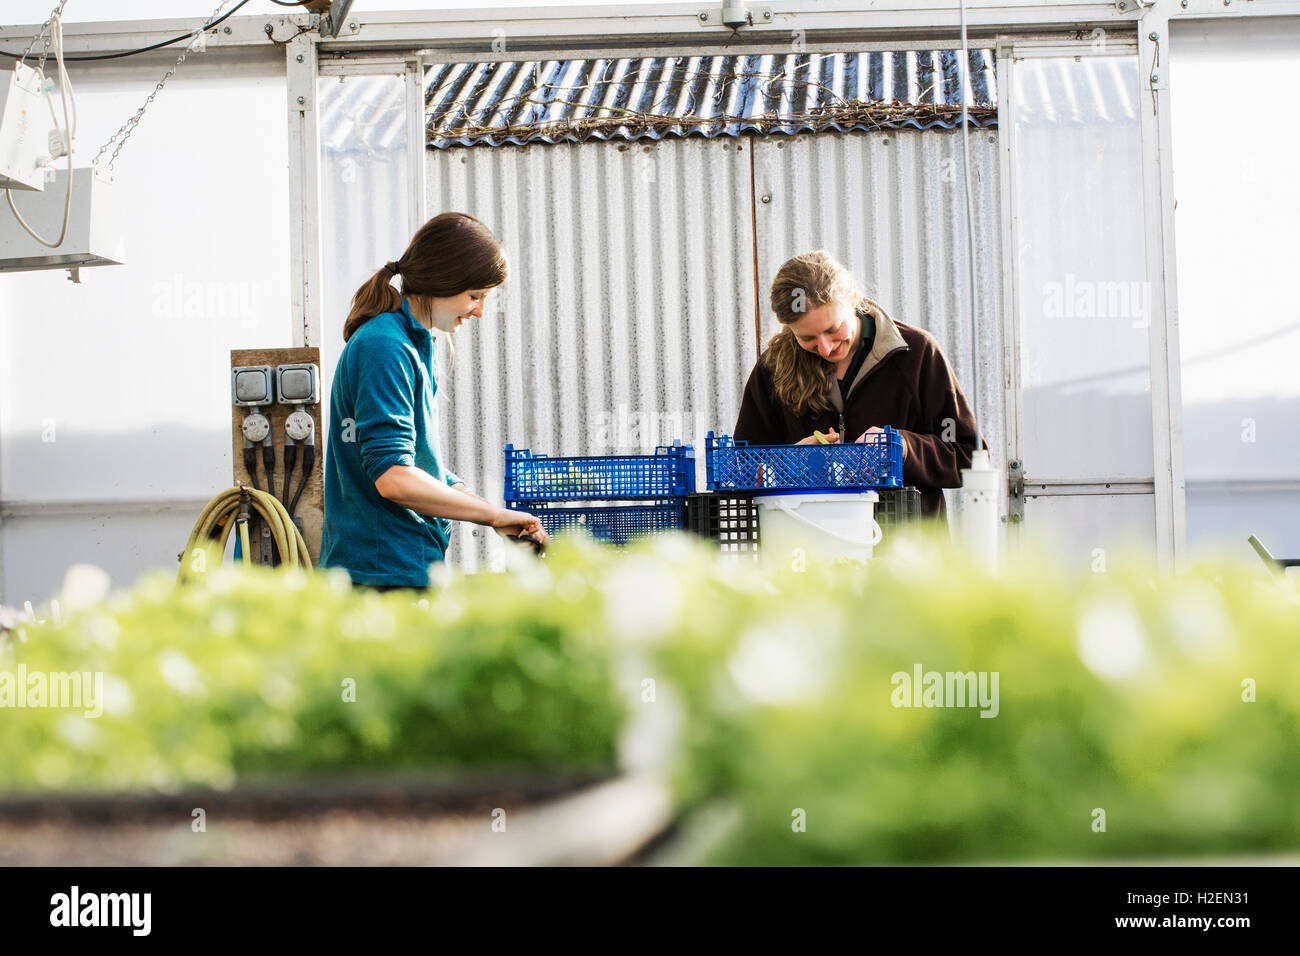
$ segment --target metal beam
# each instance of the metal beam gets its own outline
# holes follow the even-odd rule
[[[209,503],[208,499],[182,497],[166,499],[77,499],[55,500],[0,500],[0,519],[28,518],[87,517],[102,515],[159,514],[180,513],[197,514]]]
[[[406,59],[404,73],[406,94],[405,105],[407,128],[406,156],[408,164],[408,181],[410,185],[408,199],[408,235],[412,237],[427,220],[427,179],[424,80],[424,63],[418,55]]]
[[[504,44],[506,48],[570,49],[585,46],[619,46],[634,49],[656,46],[788,44],[798,31],[803,42],[816,42],[819,33],[843,40],[903,40],[909,35],[958,34],[958,12],[952,0],[898,0],[876,4],[855,0],[791,0],[786,10],[773,7],[773,19],[734,31],[700,19],[700,13],[718,5],[711,0],[685,2],[611,6],[588,5],[538,8],[519,7],[437,11],[354,13],[341,21],[339,36],[321,40],[324,50],[403,49],[462,49],[486,52]],[[1135,22],[1136,17],[1120,13],[1113,3],[1100,0],[1017,0],[968,0],[968,20],[972,40],[989,39],[1000,33]],[[69,55],[116,53],[136,49],[193,31],[195,18],[67,24],[64,28],[65,49]],[[302,26],[320,27],[322,18],[315,14],[287,13],[231,18],[207,33],[208,46],[247,46],[267,43],[266,25],[271,23],[276,39],[284,39]],[[0,49],[18,52],[39,27],[38,23],[0,28]]]
[[[289,168],[292,342],[295,347],[320,347],[322,332],[322,272],[320,226],[320,149],[317,102],[318,90],[317,34],[308,33],[297,37],[285,47],[287,72]]]
[[[959,18],[954,0],[893,0],[877,3],[854,0],[787,0],[784,7],[769,3],[773,18],[733,32],[699,16],[719,5],[713,0],[688,0],[684,2],[609,6],[520,7],[438,11],[353,13],[341,19],[339,36],[322,39],[322,50],[427,49],[490,53],[495,42],[506,49],[567,50],[585,47],[636,49],[724,44],[732,52],[757,44],[781,45],[797,35],[803,43],[864,41],[901,44],[921,38],[956,38]],[[1136,24],[1137,14],[1121,12],[1111,0],[967,0],[971,42],[989,43],[998,35]],[[193,18],[65,24],[64,45],[69,56],[121,53],[191,32],[199,21]],[[230,18],[207,34],[208,46],[255,46],[268,43],[267,24],[277,40],[286,39],[301,27],[321,28],[320,15],[288,12]],[[1170,19],[1300,16],[1300,0],[1188,0],[1185,8],[1179,0],[1166,14]],[[20,53],[39,24],[0,27],[0,49]]]
[[[106,21],[65,24],[63,28],[64,49],[67,56],[111,54],[135,50],[191,33],[204,22],[199,18],[121,21]],[[271,45],[265,28],[270,24],[275,40],[285,40],[303,27],[315,28],[321,18],[312,14],[290,13],[233,17],[207,32],[206,47],[234,47]],[[0,26],[0,50],[19,53],[40,28],[40,24]],[[178,54],[183,44],[177,43],[174,47]]]
[[[995,47],[996,76],[998,95],[999,160],[998,164],[1002,252],[1001,271],[1002,299],[1000,315],[1003,342],[1004,458],[1008,468],[1009,481],[1001,491],[1005,524],[1004,551],[1023,546],[1023,494],[1017,494],[1013,486],[1014,472],[1023,476],[1021,426],[1023,416],[1020,365],[1019,293],[1017,285],[1017,264],[1019,232],[1015,163],[1015,132],[1016,98],[1012,76],[1012,41],[1004,37]]]
[[[794,37],[805,43],[817,42],[820,35],[844,41],[890,38],[896,42],[920,35],[946,34],[950,40],[958,35],[960,17],[952,0],[918,0],[867,5],[858,0],[795,4],[784,10],[773,7],[773,18],[735,31],[719,26],[716,17],[701,19],[716,6],[707,0],[696,2],[596,8],[587,6],[439,11],[435,14],[384,12],[353,16],[361,29],[322,43],[324,50],[378,49],[416,45],[423,48],[472,52],[550,50],[596,47],[611,50],[641,50],[647,47],[677,47],[724,43],[733,52],[757,44],[789,46]],[[1046,3],[970,0],[968,18],[971,41],[990,40],[1000,33],[1135,22],[1136,17],[1120,13],[1113,3],[1077,0]]]
[[[1154,482],[1150,479],[1121,479],[1099,480],[1058,479],[1030,478],[1026,477],[1024,487],[1025,498],[1040,497],[1089,495],[1152,495],[1154,491]]]
[[[792,52],[789,37],[782,37],[775,43],[771,35],[751,40],[739,47],[736,43],[700,42],[670,46],[643,46],[632,49],[603,45],[575,48],[506,48],[500,52],[459,48],[420,51],[425,63],[474,63],[571,59],[579,56],[584,59],[598,59],[605,56],[650,58],[659,57],[750,55],[785,55]],[[939,32],[864,41],[833,40],[804,43],[800,52],[816,54],[922,51],[956,48],[960,44],[955,37]],[[1045,44],[1055,43],[1058,50],[1074,55],[1093,55],[1090,48],[1080,48],[1079,30],[1017,33],[1016,39]],[[393,53],[337,50],[322,53],[332,71],[349,72],[348,63],[364,67],[372,57],[391,57]],[[1118,43],[1130,42],[1135,50],[1136,24],[1113,26],[1108,33]],[[972,48],[994,48],[995,37],[972,43]]]
[[[1295,0],[1181,0],[1174,4],[1163,4],[1162,15],[1172,19],[1216,19],[1250,17],[1289,16],[1300,16],[1300,3]]]

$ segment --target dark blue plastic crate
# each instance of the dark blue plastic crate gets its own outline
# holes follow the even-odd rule
[[[752,446],[709,431],[706,445],[708,486],[710,490],[776,490],[809,491],[831,488],[842,489],[869,489],[902,487],[902,439],[896,429],[885,428],[883,432],[870,435],[865,442],[848,444],[776,445]]]
[[[629,500],[662,499],[685,496],[695,491],[695,467],[693,447],[676,442],[671,446],[659,446],[653,455],[569,457],[550,457],[506,445],[504,499],[519,502],[535,502],[624,499]]]
[[[658,502],[633,505],[613,505],[574,507],[507,501],[506,506],[511,509],[527,511],[537,517],[548,534],[553,536],[574,529],[583,530],[599,541],[621,546],[630,538],[676,531],[684,527],[684,501]]]

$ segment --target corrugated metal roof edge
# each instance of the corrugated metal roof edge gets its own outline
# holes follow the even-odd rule
[[[825,122],[793,121],[774,117],[771,121],[741,120],[713,117],[694,123],[678,118],[657,117],[630,124],[625,118],[594,121],[586,120],[569,123],[524,124],[517,127],[495,127],[427,140],[426,148],[439,150],[454,147],[573,143],[617,140],[630,141],[693,137],[708,138],[734,137],[750,133],[791,135],[824,132],[955,129],[961,125],[961,109],[952,107],[904,106],[856,110],[852,116],[836,117],[830,114]],[[969,124],[975,128],[997,128],[997,108],[980,106],[968,109]]]

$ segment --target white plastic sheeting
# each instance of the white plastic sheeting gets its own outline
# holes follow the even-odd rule
[[[149,568],[173,568],[203,502],[232,482],[229,405],[229,349],[292,345],[288,267],[287,119],[283,56],[276,50],[255,56],[214,51],[186,62],[149,109],[116,163],[116,180],[125,210],[126,265],[82,270],[82,285],[72,284],[63,270],[0,276],[0,567],[0,599],[9,604],[43,600],[59,585],[69,564],[87,562],[103,566],[121,587]],[[69,65],[78,103],[77,165],[88,163],[100,145],[141,105],[176,55],[169,51],[101,64]]]
[[[1295,174],[1300,147],[1300,128],[1278,120],[1267,96],[1241,95],[1240,84],[1224,82],[1224,77],[1250,75],[1250,90],[1294,89],[1296,51],[1300,46],[1300,19],[1271,18],[1257,23],[1176,24],[1172,38],[1172,64],[1179,318],[1182,355],[1188,539],[1195,550],[1228,552],[1251,562],[1255,559],[1244,539],[1257,533],[1275,555],[1300,558],[1300,298],[1295,272],[1300,239],[1300,181]],[[1229,116],[1230,124],[1206,121],[1206,116]]]
[[[1155,498],[1150,485],[1144,493],[1118,494],[1106,481],[1151,481],[1155,469],[1150,380],[1151,295],[1146,272],[1137,60],[1131,55],[1029,58],[1015,61],[1010,109],[1003,103],[1003,121],[1012,140],[1013,216],[1019,328],[1019,457],[1025,470],[1027,498],[1020,540],[1055,552],[1075,567],[1104,568],[1105,554],[1131,551],[1150,557],[1155,547]],[[1055,481],[1089,486],[1090,494],[1051,495]]]
[[[1150,290],[1146,280],[1140,134],[1136,109],[1138,78],[1135,57],[1034,58],[1015,62],[1014,110],[1017,258],[1020,323],[1021,455],[1028,476],[1070,480],[1151,479],[1154,470],[1149,365]]]

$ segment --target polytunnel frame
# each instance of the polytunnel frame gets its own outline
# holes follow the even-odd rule
[[[1152,480],[1036,478],[1039,495],[1153,494],[1157,562],[1164,571],[1181,567],[1186,555],[1186,508],[1177,312],[1169,61],[1169,22],[1175,18],[1300,14],[1300,3],[1287,0],[1232,6],[1232,0],[1117,0],[1113,3],[1049,2],[1034,6],[972,2],[967,4],[968,32],[973,37],[993,36],[996,42],[1002,190],[1003,276],[1002,338],[1007,410],[1005,460],[1017,468],[1023,459],[1020,434],[1021,400],[1019,341],[1020,309],[1017,293],[1013,160],[1014,136],[1007,135],[1006,110],[1016,59],[1039,56],[1085,56],[1095,54],[1095,30],[1112,30],[1109,54],[1136,51],[1141,88],[1139,118],[1141,169],[1116,172],[1141,177],[1147,279],[1152,295],[1148,345],[1152,447]],[[950,48],[957,46],[950,32],[955,4],[923,2],[871,10],[840,2],[786,16],[809,25],[780,24],[783,15],[761,7],[752,13],[773,22],[773,28],[813,31],[817,42],[804,44],[808,52]],[[438,22],[452,26],[437,49],[412,50],[407,71],[422,63],[616,56],[628,53],[608,34],[607,18],[563,18],[564,32],[528,32],[523,50],[470,54],[465,45],[490,38],[498,43],[514,36],[492,11],[438,17]],[[635,49],[640,56],[742,52],[734,46],[688,43]],[[399,42],[405,34],[419,35],[422,21],[399,15],[383,15],[383,37],[371,35],[370,42]],[[1024,500],[1023,480],[1008,494],[1009,538],[1019,539]],[[630,33],[641,18],[647,31],[664,29],[662,7],[618,17]],[[758,42],[744,44],[743,53],[786,53],[790,45],[766,46]],[[410,181],[424,184],[422,156]],[[688,29],[675,22],[672,39],[680,41]],[[425,110],[422,93],[407,106]],[[1073,24],[1071,31],[1051,32],[1063,22]],[[414,223],[425,221],[422,209]]]
[[[269,34],[299,32],[284,46],[288,97],[292,344],[322,346],[320,145],[317,106],[319,76],[401,72],[407,78],[409,143],[423,143],[423,68],[429,62],[607,56],[787,52],[791,36],[799,36],[808,52],[933,49],[956,46],[960,24],[955,0],[897,0],[869,5],[860,0],[830,0],[789,10],[751,3],[754,23],[723,37],[718,0],[690,3],[464,10],[421,13],[387,12],[344,17],[335,36],[320,35],[321,17],[302,13],[233,17],[206,36],[210,46],[255,48],[267,43]],[[1157,559],[1162,569],[1177,569],[1185,559],[1186,535],[1174,237],[1169,22],[1300,16],[1300,0],[1045,0],[1037,3],[967,0],[966,13],[970,43],[997,44],[1000,90],[1019,55],[1081,55],[1095,28],[1135,44],[1143,86],[1140,117],[1142,169],[1128,173],[1142,178],[1147,273],[1153,294],[1149,341]],[[117,53],[164,41],[193,29],[192,19],[79,23],[64,28],[68,55]],[[1004,363],[1007,390],[1014,388],[1016,302],[1013,256],[1003,259],[1004,298]],[[413,227],[423,221],[425,205],[423,148],[408,155],[414,190],[407,212]],[[1002,224],[1005,236],[1012,231],[1004,155]],[[1015,422],[1008,422],[1008,461],[1014,460]]]

